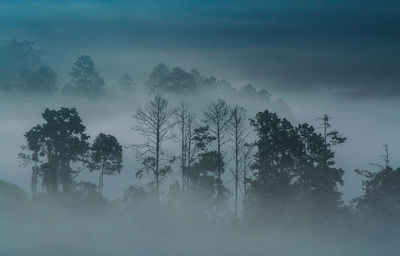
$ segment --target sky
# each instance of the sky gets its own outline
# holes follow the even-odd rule
[[[356,168],[369,168],[371,162],[381,162],[382,143],[389,144],[394,165],[400,165],[396,159],[400,154],[399,132],[400,118],[397,113],[400,95],[400,50],[400,17],[398,13],[400,2],[393,0],[329,0],[211,1],[125,1],[121,0],[97,1],[53,1],[1,0],[0,5],[0,43],[13,38],[20,40],[32,40],[40,51],[44,62],[54,68],[59,75],[61,84],[67,81],[72,62],[83,53],[93,57],[99,70],[109,85],[124,72],[130,72],[138,83],[145,81],[150,71],[156,64],[163,62],[171,66],[180,66],[186,69],[196,68],[203,74],[226,78],[238,87],[248,83],[267,88],[275,97],[284,99],[291,107],[298,121],[318,125],[317,117],[325,113],[332,116],[333,127],[348,137],[348,142],[337,150],[337,165],[345,169],[347,181],[345,188],[348,199],[360,192],[360,179],[351,172]]]

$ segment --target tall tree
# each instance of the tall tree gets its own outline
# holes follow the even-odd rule
[[[94,61],[91,57],[86,55],[81,55],[75,62],[72,67],[72,70],[70,74],[72,78],[69,84],[64,87],[64,91],[67,93],[80,94],[92,96],[97,96],[102,95],[106,92],[104,87],[105,83],[104,80],[99,74],[95,67]]]
[[[86,154],[89,148],[88,140],[89,136],[85,134],[86,127],[82,124],[82,120],[75,108],[62,108],[59,110],[52,110],[46,109],[42,115],[45,123],[34,127],[25,134],[29,150],[33,152],[37,152],[39,157],[41,158],[40,162],[44,162],[40,166],[40,173],[43,178],[43,184],[47,189],[48,192],[56,192],[60,189],[64,192],[69,192],[72,188],[73,182],[76,172],[71,167],[71,163],[76,162],[84,162],[86,158]]]
[[[243,222],[247,222],[248,221],[248,217],[249,199],[248,201],[249,188],[252,179],[251,174],[252,169],[251,168],[253,164],[253,151],[255,144],[245,144],[244,153],[243,152],[242,171],[243,195]]]
[[[357,174],[361,175],[365,178],[362,183],[364,194],[353,200],[357,211],[362,217],[375,219],[381,222],[394,223],[398,223],[400,220],[400,168],[394,168],[390,166],[388,145],[384,145],[384,153],[382,156],[384,161],[384,165],[377,164],[373,164],[380,169],[374,171],[368,170],[355,170]]]
[[[142,146],[146,148],[145,154],[149,155],[145,159],[144,164],[145,169],[152,172],[154,178],[156,198],[159,201],[160,191],[160,178],[169,172],[162,159],[162,144],[167,140],[172,138],[170,133],[175,124],[172,119],[175,114],[175,109],[171,109],[168,105],[169,104],[168,100],[157,94],[144,108],[138,108],[136,115],[134,116],[137,122],[135,129],[141,133],[147,140]],[[143,169],[139,171],[139,177],[144,171]]]
[[[217,101],[210,104],[206,108],[203,112],[205,118],[204,121],[209,127],[211,134],[215,137],[216,149],[217,154],[219,154],[221,159],[223,159],[222,146],[227,142],[228,138],[228,131],[230,123],[231,117],[230,108],[227,104],[223,99],[218,99]],[[218,161],[216,175],[220,185],[222,185],[221,175],[223,174],[224,170],[223,161]],[[221,196],[222,188],[217,188],[217,201],[218,201],[222,200]],[[219,203],[217,202],[215,214],[217,215],[219,211]]]
[[[330,216],[336,216],[339,212],[342,201],[342,194],[339,190],[339,186],[343,185],[343,180],[344,170],[335,167],[334,156],[335,154],[331,146],[333,145],[330,141],[326,139],[325,134],[318,134],[313,127],[307,124],[299,124],[296,129],[301,141],[302,149],[302,153],[297,163],[296,170],[296,181],[294,182],[299,190],[302,208],[306,210],[308,214],[312,214],[315,221],[319,217],[326,218]]]
[[[282,212],[286,209],[291,198],[295,193],[292,183],[296,161],[301,151],[301,145],[295,132],[294,128],[288,120],[279,118],[277,114],[265,111],[257,113],[255,118],[250,120],[252,126],[253,126],[257,136],[255,144],[257,151],[254,157],[254,163],[252,167],[255,174],[255,180],[251,183],[252,201],[257,214],[263,214],[258,217],[265,217],[264,214],[276,216],[278,212]]]
[[[100,193],[102,193],[104,185],[104,175],[113,175],[120,172],[122,168],[122,147],[114,136],[101,133],[95,138],[93,145],[90,148],[90,160],[89,166],[91,170],[98,170],[100,171],[98,188]]]
[[[332,138],[328,137],[329,132],[322,134],[317,133],[313,127],[307,124],[299,124],[296,128],[287,120],[267,111],[257,113],[256,118],[250,121],[257,133],[255,162],[252,167],[255,172],[255,179],[251,185],[252,199],[261,214],[272,214],[276,217],[278,213],[289,212],[294,208],[298,210],[304,210],[305,216],[312,216],[313,220],[329,220],[325,217],[336,217],[340,210],[342,193],[338,190],[338,185],[343,185],[343,177],[344,173],[342,169],[334,167],[334,153],[331,146],[337,144],[338,132],[333,133]]]
[[[240,181],[239,174],[239,169],[241,164],[242,164],[244,149],[248,135],[248,125],[247,121],[246,110],[242,107],[237,105],[232,108],[231,113],[231,120],[229,128],[231,139],[233,146],[233,156],[235,167],[234,173],[235,189],[235,221],[238,217],[237,207],[238,209],[238,197],[239,179]]]
[[[180,163],[181,173],[181,179],[182,193],[184,193],[186,184],[187,166],[187,160],[188,142],[189,144],[188,138],[189,134],[188,127],[188,122],[189,116],[188,107],[183,100],[177,109],[175,118],[177,123],[180,135],[178,137],[180,143],[181,151],[180,157],[181,165]]]
[[[328,151],[333,146],[338,145],[343,143],[347,140],[346,137],[341,136],[339,132],[334,130],[331,131],[330,128],[331,127],[330,120],[331,118],[326,114],[319,118],[322,122],[323,130],[324,143],[325,145],[324,153],[324,157],[325,165],[328,166],[331,164],[328,161],[332,158]]]

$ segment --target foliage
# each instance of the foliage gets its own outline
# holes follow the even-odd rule
[[[320,134],[316,133],[313,127],[307,124],[301,124],[295,127],[287,120],[267,111],[257,113],[256,118],[251,120],[251,124],[254,128],[257,134],[255,161],[252,167],[256,176],[252,182],[251,195],[254,207],[260,210],[259,213],[273,215],[289,211],[294,207],[303,208],[306,212],[321,218],[325,216],[336,216],[342,203],[338,186],[343,184],[344,171],[333,167],[333,162],[334,153],[331,148],[331,144],[325,143],[325,138]]]
[[[94,142],[90,148],[90,159],[89,168],[92,170],[100,170],[99,183],[99,190],[101,193],[104,185],[103,179],[103,175],[113,175],[120,172],[122,168],[122,147],[114,136],[101,133],[95,138]]]
[[[105,83],[103,78],[99,74],[95,67],[94,62],[91,57],[86,55],[81,55],[75,62],[72,67],[72,70],[70,74],[72,78],[69,84],[64,87],[64,93],[70,94],[92,96],[100,96],[105,94],[105,89],[104,87]]]
[[[85,134],[86,127],[82,124],[82,120],[75,108],[62,108],[59,110],[51,110],[47,109],[43,112],[42,116],[46,123],[34,127],[25,134],[29,150],[36,154],[40,158],[39,162],[41,163],[40,170],[40,174],[43,178],[43,185],[50,191],[58,191],[60,186],[63,191],[68,191],[72,189],[73,180],[76,173],[71,167],[71,162],[81,162],[85,161],[85,157],[89,147],[88,141],[89,136]]]

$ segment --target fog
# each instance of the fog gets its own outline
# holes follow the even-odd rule
[[[294,0],[245,3],[241,1],[127,1],[123,0],[47,1],[0,1],[0,255],[302,255],[398,255],[398,219],[391,219],[391,208],[382,207],[381,215],[371,216],[362,212],[354,200],[366,194],[365,178],[356,173],[357,168],[375,173],[400,166],[399,107],[400,31],[399,2],[390,0],[306,1]],[[342,169],[344,184],[334,183],[341,195],[340,211],[335,217],[322,215],[324,222],[312,216],[320,211],[316,205],[308,212],[293,198],[289,200],[288,209],[283,210],[273,203],[248,207],[253,214],[246,222],[243,184],[239,182],[238,205],[238,219],[234,219],[234,156],[230,139],[222,148],[225,171],[220,179],[228,190],[225,209],[214,215],[212,206],[198,213],[184,203],[200,199],[196,193],[177,203],[173,199],[173,184],[181,182],[179,128],[175,127],[171,133],[175,137],[162,144],[163,156],[177,159],[170,162],[172,173],[163,177],[160,186],[160,201],[156,206],[145,191],[144,201],[129,203],[126,198],[131,185],[150,189],[153,181],[147,177],[140,179],[136,174],[143,166],[143,150],[137,146],[147,140],[136,128],[138,124],[134,117],[138,109],[145,106],[158,94],[168,100],[171,109],[183,102],[196,114],[200,124],[204,124],[204,112],[207,106],[222,98],[230,106],[237,104],[247,109],[247,118],[255,119],[257,113],[268,111],[288,120],[294,125],[309,123],[319,135],[324,133],[321,117],[329,115],[330,130],[336,130],[348,140],[334,147],[333,168]],[[40,175],[37,193],[32,192],[32,163],[26,165],[19,155],[28,144],[25,135],[32,127],[45,122],[41,115],[47,109],[58,110],[63,107],[76,108],[92,144],[99,133],[114,135],[123,148],[121,173],[104,177],[104,190],[75,191],[78,195],[50,195]],[[93,60],[96,73],[104,82],[105,94],[65,94],[65,88],[74,83],[71,72],[78,57],[86,54]],[[44,65],[54,71],[56,91],[49,94],[40,93],[35,74]],[[20,186],[25,193],[15,201],[1,201],[2,181]],[[83,164],[73,182],[89,182],[98,185],[99,175]],[[121,91],[120,80],[124,72],[134,80],[131,91]],[[394,200],[387,204],[396,209],[400,195],[396,184],[391,184]],[[255,143],[260,137],[251,126],[246,144]],[[388,145],[388,165],[385,169],[384,144]],[[257,216],[258,207],[265,210],[267,217]],[[254,187],[258,177],[254,173],[249,184]],[[161,62],[168,71],[156,72]],[[25,81],[24,72],[31,75],[29,82]]]

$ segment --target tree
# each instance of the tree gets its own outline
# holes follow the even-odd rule
[[[175,109],[170,109],[168,105],[168,100],[157,94],[144,108],[138,108],[136,115],[134,116],[137,122],[135,129],[141,133],[147,140],[142,146],[146,149],[145,154],[148,155],[143,162],[145,169],[141,169],[137,174],[141,178],[143,171],[151,171],[153,175],[156,188],[156,200],[159,200],[160,190],[159,191],[160,183],[160,179],[168,173],[168,168],[162,158],[163,153],[162,148],[162,143],[171,138],[170,133],[175,124],[171,119],[175,114]]]
[[[91,170],[98,170],[100,171],[98,188],[100,193],[102,193],[104,185],[103,176],[106,175],[113,175],[120,172],[122,168],[122,147],[114,136],[101,133],[95,138],[93,145],[90,148],[90,162],[89,166]]]
[[[203,112],[205,118],[204,121],[209,127],[210,133],[217,139],[215,140],[216,146],[216,151],[220,156],[223,160],[222,146],[227,142],[228,136],[228,131],[230,123],[231,117],[230,108],[223,99],[218,99],[217,101],[210,104]],[[220,180],[219,184],[222,184],[221,176],[224,171],[223,161],[218,161],[217,164],[218,164],[216,174],[217,179]],[[217,199],[221,200],[220,195],[220,189],[217,189]],[[216,208],[216,215],[218,214],[219,208],[219,203],[217,203]]]
[[[336,144],[328,138],[316,132],[314,128],[307,124],[299,124],[296,128],[287,120],[267,111],[257,113],[256,118],[250,121],[257,134],[255,161],[252,167],[255,173],[255,178],[251,185],[251,194],[254,205],[259,208],[259,213],[265,213],[274,215],[295,209],[304,211],[305,216],[311,216],[315,222],[317,219],[327,221],[329,217],[335,217],[339,212],[342,202],[342,193],[338,190],[338,186],[343,184],[343,177],[344,173],[342,169],[334,167],[334,153],[331,146]],[[336,131],[335,140],[339,137]],[[299,211],[297,217],[301,216]]]
[[[16,89],[20,92],[26,94],[54,94],[57,89],[56,82],[57,84],[57,76],[53,69],[47,66],[41,66],[38,70],[34,71],[22,71],[20,74],[19,81],[16,85]]]
[[[248,126],[246,114],[246,110],[237,105],[232,108],[231,113],[231,120],[229,128],[231,139],[233,146],[233,155],[235,167],[234,175],[235,187],[235,220],[237,220],[238,193],[239,183],[239,169],[243,159],[243,152],[246,142],[248,135]]]
[[[294,169],[297,159],[301,152],[301,144],[296,133],[295,134],[294,128],[288,120],[279,118],[277,114],[266,111],[257,113],[255,118],[250,120],[251,125],[253,126],[257,136],[255,144],[257,151],[254,157],[254,163],[252,167],[255,177],[251,184],[251,196],[252,203],[257,214],[264,214],[276,216],[278,213],[286,210],[289,202],[295,193],[294,187],[292,185],[292,180],[294,176]]]
[[[362,183],[364,194],[352,201],[354,203],[358,212],[362,217],[371,218],[384,222],[400,222],[400,168],[395,169],[389,165],[389,153],[388,146],[384,145],[385,152],[383,156],[385,163],[384,165],[374,165],[379,167],[379,171],[361,170],[355,170],[357,174],[361,175],[365,178]]]
[[[177,109],[175,118],[179,129],[180,135],[178,139],[181,145],[181,153],[180,157],[181,163],[181,179],[182,193],[184,193],[185,189],[186,181],[185,183],[186,177],[186,171],[187,159],[186,161],[187,153],[188,139],[187,124],[188,114],[187,105],[182,101],[178,108]]]
[[[322,121],[323,129],[324,130],[323,135],[324,139],[325,149],[324,157],[325,165],[331,165],[328,161],[332,158],[329,154],[329,150],[331,146],[333,146],[338,145],[343,143],[347,140],[346,137],[341,136],[338,131],[328,131],[331,126],[331,125],[329,121],[331,118],[326,114],[324,114],[323,117],[317,118]]]
[[[163,92],[184,93],[193,93],[197,88],[196,80],[192,74],[182,69],[183,68],[176,67],[171,70],[164,64],[160,63],[154,68],[145,84],[145,88],[150,92],[157,93]]]
[[[30,70],[30,71],[39,69],[43,64],[40,55],[39,51],[34,48],[34,42],[26,40],[20,41],[14,39],[11,40],[0,46],[0,85],[9,81],[13,81],[17,79],[21,72],[25,70]]]
[[[125,73],[123,73],[120,78],[119,82],[119,86],[122,91],[125,92],[131,92],[134,88],[136,84],[129,74]]]
[[[23,190],[22,188],[17,185],[1,180],[0,181],[0,206],[1,210],[0,214],[9,211],[14,214],[21,211],[22,209],[26,209],[26,205],[23,204],[28,200],[28,196],[27,195]],[[16,208],[21,206],[21,209]],[[19,210],[14,212],[13,210]]]
[[[38,155],[40,164],[40,174],[43,178],[43,184],[46,188],[48,192],[58,192],[60,188],[64,192],[68,192],[72,190],[73,181],[77,172],[71,168],[71,163],[76,162],[84,162],[86,158],[86,154],[89,148],[88,140],[89,136],[85,134],[86,127],[82,124],[82,120],[75,108],[62,108],[59,110],[51,110],[47,109],[43,112],[42,116],[46,123],[34,127],[28,131],[25,135],[28,144],[27,148]]]
[[[103,78],[99,76],[99,74],[95,67],[94,63],[91,57],[86,55],[81,55],[75,62],[72,67],[72,70],[70,74],[72,78],[69,84],[64,87],[64,91],[67,93],[78,94],[78,95],[82,94],[88,96],[97,96],[102,95],[106,92],[104,87],[105,83]]]
[[[203,212],[211,217],[215,214],[215,209],[218,203],[220,209],[224,207],[222,204],[228,198],[229,192],[223,185],[221,180],[217,178],[218,166],[224,163],[220,155],[215,151],[200,153],[198,161],[193,164],[192,170],[190,173],[190,181],[191,203],[195,210]],[[214,213],[211,213],[213,209]]]
[[[249,190],[249,186],[251,183],[251,173],[252,169],[251,168],[253,164],[253,151],[255,144],[245,144],[243,156],[242,167],[242,172],[243,194],[243,222],[247,222],[249,202],[248,198]]]
[[[314,219],[318,217],[325,218],[329,216],[337,216],[342,204],[342,194],[337,187],[343,185],[343,178],[344,172],[342,169],[334,167],[334,152],[332,148],[333,143],[323,135],[316,133],[315,128],[307,124],[301,124],[296,127],[297,132],[300,137],[302,145],[302,155],[297,164],[296,179],[295,183],[300,191],[301,199],[301,204],[308,214],[312,214]]]

